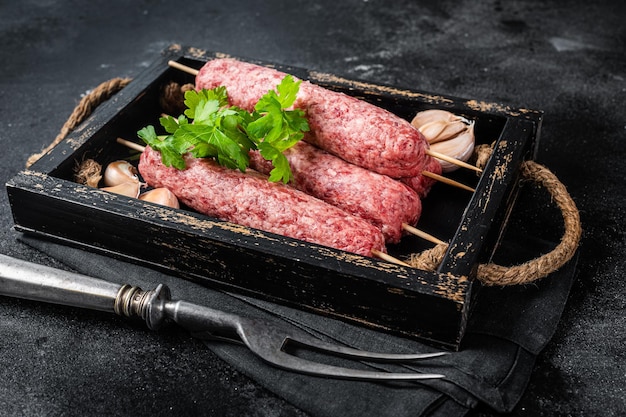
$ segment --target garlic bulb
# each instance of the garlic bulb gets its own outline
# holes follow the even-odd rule
[[[127,161],[122,160],[109,163],[104,173],[104,184],[108,187],[116,186],[128,182],[139,182],[139,178],[135,167]]]
[[[472,156],[475,143],[474,126],[474,122],[445,110],[433,109],[420,112],[416,114],[411,123],[415,127],[421,132],[429,143],[431,150],[444,154],[452,158],[465,162]],[[450,172],[460,168],[456,165],[445,161],[440,161],[443,172]]]
[[[101,190],[107,191],[122,195],[129,197],[136,198],[139,196],[141,183],[138,181],[128,181],[114,186],[106,187],[101,188]]]
[[[165,188],[158,188],[145,192],[139,195],[139,199],[174,208],[180,208],[179,203],[177,197],[169,189]]]

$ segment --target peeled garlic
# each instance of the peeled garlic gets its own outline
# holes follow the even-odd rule
[[[133,182],[135,181],[128,181],[114,186],[101,188],[101,190],[107,191],[122,195],[129,197],[136,198],[139,196],[141,183],[139,181]]]
[[[457,160],[466,161],[472,156],[474,148],[474,143],[473,122],[468,129],[462,133],[451,139],[434,143],[430,147],[431,150],[451,157]],[[459,166],[446,161],[440,160],[441,167],[443,172],[450,172],[459,168]]]
[[[104,173],[104,184],[108,187],[116,186],[126,182],[139,182],[136,168],[129,162],[122,160],[110,163],[107,167]]]
[[[139,199],[174,208],[180,208],[179,203],[177,197],[169,189],[165,188],[157,188],[146,192],[139,195]]]
[[[443,121],[445,122],[457,120],[459,117],[452,113],[444,110],[436,109],[432,109],[418,112],[411,122],[414,126],[418,128],[430,122],[437,121]]]
[[[448,121],[440,120],[429,122],[419,128],[420,131],[428,141],[431,144],[447,140],[455,137],[467,129],[467,124],[460,120]]]
[[[474,129],[474,122],[450,112],[443,110],[434,109],[418,112],[410,123],[419,130],[430,144],[430,149],[455,159],[465,162],[472,156],[475,142]],[[457,165],[441,160],[442,172],[450,172],[459,168]]]

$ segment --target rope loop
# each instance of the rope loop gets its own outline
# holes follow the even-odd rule
[[[526,284],[545,277],[564,266],[574,255],[578,247],[582,233],[579,211],[565,187],[552,172],[545,167],[533,161],[524,161],[520,167],[522,179],[533,182],[547,190],[561,212],[564,223],[564,233],[558,245],[550,252],[518,265],[505,267],[492,263],[478,265],[477,274],[477,279],[487,286],[502,286]],[[417,254],[412,254],[408,263],[412,266],[428,271],[434,272],[441,263],[448,248],[447,244],[443,243]],[[493,145],[478,145],[475,151],[476,163],[478,167],[483,168],[486,164],[492,152]]]
[[[127,85],[132,80],[129,78],[115,78],[102,83],[83,97],[61,129],[61,130],[54,140],[45,148],[41,152],[31,155],[26,162],[26,168],[28,168],[58,144],[83,121],[102,103],[107,100]]]

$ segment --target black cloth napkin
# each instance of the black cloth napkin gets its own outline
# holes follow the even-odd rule
[[[545,346],[554,334],[574,279],[575,263],[574,259],[563,268],[544,279],[528,285],[508,287],[486,287],[481,289],[460,351],[407,366],[372,364],[362,364],[367,367],[406,371],[410,369],[445,374],[445,380],[431,380],[418,383],[377,383],[319,378],[276,369],[259,359],[244,346],[206,341],[206,346],[228,363],[287,401],[314,416],[462,416],[481,402],[499,412],[510,412],[522,396],[531,374],[536,356]],[[429,352],[438,350],[425,344],[253,298],[213,289],[141,266],[99,255],[29,236],[20,236],[21,240],[62,262],[77,272],[115,282],[152,288],[159,283],[168,284],[175,299],[181,299],[246,316],[265,317],[298,327],[324,339],[371,351],[416,352]],[[505,242],[500,249],[497,261],[501,264],[529,259],[539,250],[550,250],[553,243],[536,240],[518,241],[514,244]]]

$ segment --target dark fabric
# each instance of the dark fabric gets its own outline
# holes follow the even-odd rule
[[[284,399],[314,416],[359,416],[366,415],[389,416],[409,415],[422,416],[463,416],[482,402],[500,413],[511,411],[523,393],[532,371],[535,358],[554,334],[573,280],[575,262],[571,261],[566,267],[549,277],[531,285],[501,288],[493,287],[481,289],[461,350],[442,357],[402,367],[445,374],[445,380],[434,380],[421,383],[371,383],[317,378],[277,369],[260,360],[243,346],[211,341],[205,345],[227,362]],[[75,271],[119,283],[130,283],[149,290],[159,283],[168,284],[175,299],[182,299],[246,316],[269,317],[306,330],[322,338],[368,350],[406,352],[426,352],[437,350],[420,343],[260,300],[207,288],[191,282],[146,268],[100,255],[95,255],[44,240],[23,236],[25,242],[59,260]],[[504,245],[504,258],[515,258],[527,254],[522,248],[512,245],[508,249]],[[403,370],[386,364],[364,364],[369,367],[393,370]],[[547,241],[534,244],[549,247]]]

